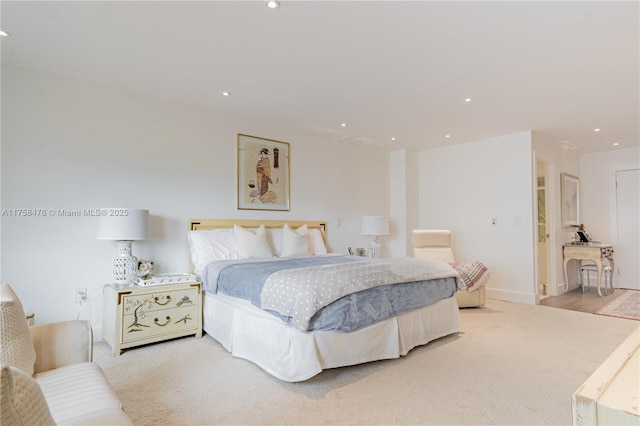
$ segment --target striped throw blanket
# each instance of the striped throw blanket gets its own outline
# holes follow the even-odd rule
[[[466,291],[472,291],[479,288],[489,280],[491,273],[489,269],[482,262],[471,260],[473,261],[467,261],[451,263],[449,264],[454,267],[459,274],[466,287]]]

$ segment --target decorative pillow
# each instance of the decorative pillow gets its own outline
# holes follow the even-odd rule
[[[312,254],[317,255],[327,255],[327,249],[321,232],[317,229],[309,229],[309,236],[311,251]]]
[[[0,349],[0,365],[9,365],[20,369],[30,376],[34,374],[34,365],[36,358],[36,354],[29,328],[21,302],[8,283],[0,286]]]
[[[283,226],[282,241],[282,248],[280,254],[281,257],[308,255],[311,253],[310,248],[309,233],[307,225],[303,225],[294,231],[287,223]]]
[[[194,266],[196,275],[200,275],[207,264],[213,261],[234,259],[238,259],[236,238],[232,228],[226,229],[209,230],[195,231],[189,231],[187,232],[192,262]]]
[[[273,255],[277,257],[280,256],[280,252],[282,247],[282,242],[283,228],[266,228],[267,235]],[[251,230],[256,231],[256,227]]]
[[[41,389],[36,380],[29,376],[20,369],[6,365],[1,367],[0,376],[0,407],[2,423],[9,425],[55,425],[55,424]]]
[[[257,229],[255,233],[238,225],[234,225],[234,234],[236,237],[238,258],[242,259],[247,258],[255,258],[274,257],[269,243],[265,227],[262,225]]]

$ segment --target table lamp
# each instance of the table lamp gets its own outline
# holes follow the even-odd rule
[[[138,264],[138,259],[131,254],[131,242],[135,240],[143,240],[149,238],[149,210],[141,209],[117,208],[107,208],[100,211],[105,213],[100,218],[97,239],[110,240],[116,241],[118,245],[118,256],[113,259],[113,269],[114,279],[116,284],[125,285],[132,284],[137,276]]]
[[[379,257],[380,251],[380,245],[378,242],[378,236],[383,235],[389,235],[389,221],[387,216],[363,216],[361,224],[361,234],[371,236],[371,241],[369,247],[369,257]]]

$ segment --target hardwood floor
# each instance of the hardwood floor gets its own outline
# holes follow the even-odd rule
[[[607,296],[599,297],[595,288],[591,288],[591,291],[584,294],[582,294],[582,288],[577,288],[567,293],[557,296],[550,296],[545,298],[540,301],[541,305],[589,313],[593,313],[622,294],[624,290],[617,289],[611,294]]]

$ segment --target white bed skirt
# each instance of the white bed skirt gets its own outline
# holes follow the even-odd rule
[[[203,307],[205,332],[217,340],[234,356],[253,362],[270,374],[284,381],[293,382],[307,380],[325,369],[358,364],[377,360],[396,358],[405,355],[413,348],[444,336],[460,331],[460,316],[456,298],[452,297],[422,308],[414,310],[358,330],[349,333],[329,331],[302,332],[285,324],[278,318],[255,307],[246,301],[219,294],[205,293]]]

